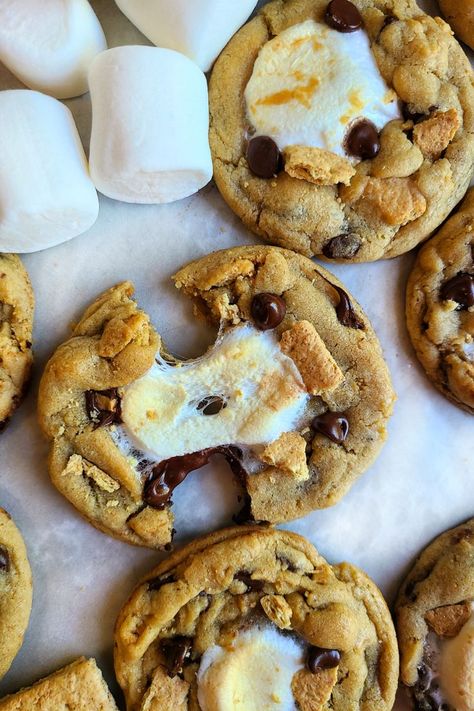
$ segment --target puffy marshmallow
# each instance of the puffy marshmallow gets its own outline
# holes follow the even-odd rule
[[[209,119],[207,85],[204,75],[195,64],[186,57],[171,50],[140,46],[126,46],[109,50],[96,57],[91,67],[89,78],[92,103],[92,130],[90,152],[90,165],[92,178],[98,190],[110,197],[127,202],[142,203],[166,203],[189,196],[208,183],[212,176],[212,166],[208,138]]]
[[[119,0],[115,1],[124,14],[157,46],[176,50],[188,56],[200,66],[203,71],[207,71],[228,41],[249,16],[257,4],[257,0],[170,0]]]
[[[0,93],[0,252],[32,252],[53,246],[76,236],[87,230],[96,221],[99,207],[97,193],[89,176],[86,158],[72,115],[68,108],[54,98],[29,90],[9,90]]]
[[[106,40],[100,24],[96,16],[87,0],[7,0],[0,3],[0,59],[23,83],[32,88],[62,99],[81,95],[88,91],[87,76],[89,65],[96,54],[106,49]]]

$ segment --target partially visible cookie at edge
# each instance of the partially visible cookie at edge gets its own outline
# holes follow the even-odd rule
[[[32,337],[34,302],[34,295],[28,275],[18,255],[12,254],[0,254],[0,431],[5,427],[15,408],[19,405],[29,378],[33,358],[32,353]]]
[[[458,37],[470,47],[474,50],[474,3],[470,0],[439,0],[439,5],[444,17],[451,26]]]
[[[65,667],[40,680],[30,687],[23,689],[0,700],[0,711],[65,711],[70,709],[76,711],[118,711],[116,704],[94,659],[80,658]]]
[[[363,24],[356,32],[336,32],[325,23],[328,0],[276,0],[261,7],[260,12],[235,35],[216,62],[210,81],[210,139],[216,184],[225,200],[248,228],[267,242],[334,261],[363,262],[399,256],[426,239],[443,221],[467,191],[474,164],[474,93],[470,63],[442,18],[433,18],[422,12],[414,0],[354,0]],[[358,57],[363,45],[362,34],[367,36],[372,56],[391,96],[395,93],[401,107],[400,117],[387,120],[364,135],[363,159],[354,166],[351,155],[336,153],[336,147],[319,148],[319,129],[313,133],[305,122],[297,133],[293,127],[306,106],[318,114],[315,96],[328,84],[324,110],[339,100],[333,79],[327,80],[348,57]],[[344,88],[344,116],[336,115],[320,134],[329,138],[342,122],[351,129],[360,125],[369,109],[358,85]],[[330,48],[347,41],[347,53],[318,64],[317,52],[324,52],[324,32],[334,32]],[[276,116],[254,126],[254,111],[274,110]],[[285,124],[279,113],[292,106],[291,118]],[[255,90],[251,102],[246,93],[252,78]],[[369,59],[364,60],[362,78],[368,73]],[[362,47],[351,49],[358,36]],[[343,72],[343,80],[352,75],[350,68]],[[264,51],[269,53],[255,71]],[[286,66],[285,81],[278,79]],[[313,62],[305,60],[312,52]],[[253,139],[260,141],[253,150]],[[285,147],[290,140],[298,143]]]
[[[297,708],[303,711],[390,711],[393,706],[398,679],[398,649],[390,613],[378,588],[362,571],[347,563],[330,565],[307,540],[291,532],[246,526],[219,531],[194,541],[152,570],[136,588],[120,612],[115,632],[115,667],[117,677],[126,697],[128,711],[151,709],[163,711],[227,708],[270,709],[271,699],[277,708]],[[239,699],[251,699],[249,706],[232,702]]]
[[[438,537],[422,552],[402,585],[396,604],[397,633],[401,652],[401,679],[408,688],[416,711],[430,711],[435,708],[450,711],[471,711],[474,707],[474,518],[465,523],[443,533]]]
[[[29,620],[32,602],[32,578],[25,545],[22,536],[7,512],[0,508],[0,654],[0,679],[5,675],[22,644],[24,636]]]
[[[360,306],[333,275],[301,255],[274,247],[252,246],[219,251],[190,263],[174,276],[176,287],[194,301],[197,313],[220,331],[216,342],[201,358],[185,363],[169,354],[147,316],[132,299],[133,287],[127,282],[106,291],[90,306],[74,328],[73,336],[56,350],[46,367],[40,385],[38,402],[40,423],[51,444],[49,466],[52,482],[90,522],[102,530],[133,544],[159,548],[169,544],[173,535],[172,494],[192,471],[204,466],[214,454],[226,458],[241,494],[239,521],[280,522],[300,517],[312,510],[335,504],[374,460],[383,445],[395,397],[378,340]]]
[[[406,314],[408,330],[417,355],[431,381],[449,399],[470,413],[474,414],[474,189],[471,189],[459,209],[421,250],[408,280],[406,300]]]

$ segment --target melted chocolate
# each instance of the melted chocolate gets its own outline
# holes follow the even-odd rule
[[[176,578],[172,575],[169,575],[165,577],[159,577],[152,579],[148,582],[148,591],[157,591],[163,587],[164,585],[176,582]]]
[[[474,275],[460,271],[457,275],[443,284],[440,290],[440,296],[442,300],[451,300],[457,302],[459,305],[457,310],[466,310],[473,306],[474,306]]]
[[[327,412],[323,414],[315,417],[312,422],[312,427],[315,431],[324,435],[337,444],[341,444],[347,438],[349,431],[349,422],[343,413],[331,412]]]
[[[192,649],[192,639],[182,636],[178,636],[168,640],[163,640],[161,645],[163,653],[165,656],[168,669],[168,674],[170,677],[174,677],[182,672],[185,662],[190,656]]]
[[[197,409],[202,412],[202,414],[206,416],[210,416],[218,414],[221,410],[226,408],[227,404],[223,398],[219,396],[209,396],[205,398],[198,404]]]
[[[10,558],[8,550],[3,546],[0,545],[0,573],[7,573],[10,569]]]
[[[363,24],[362,18],[356,6],[348,0],[331,0],[328,5],[326,10],[325,17],[326,23],[332,28],[340,32],[345,33],[353,32],[361,28]]]
[[[258,177],[265,179],[270,179],[276,176],[283,169],[283,162],[282,155],[277,145],[273,139],[267,136],[257,136],[250,140],[247,147],[246,156],[249,167],[252,173]]]
[[[245,571],[241,571],[235,575],[235,579],[243,582],[247,587],[248,591],[252,591],[259,592],[263,590],[266,581],[252,579],[250,573]]]
[[[121,415],[121,400],[116,387],[102,391],[89,390],[85,392],[86,408],[89,419],[94,423],[94,429],[100,427],[122,422]]]
[[[360,329],[364,330],[364,324],[360,321],[356,315],[350,299],[348,295],[341,287],[331,284],[340,297],[338,305],[336,307],[336,312],[338,319],[341,324],[350,328]]]
[[[261,330],[268,330],[276,328],[283,320],[286,314],[286,304],[283,298],[275,294],[267,293],[260,293],[253,297],[251,305],[251,314],[257,328]]]
[[[339,665],[341,658],[341,653],[337,650],[324,649],[316,646],[311,646],[308,651],[307,662],[307,667],[312,673],[316,673],[318,670],[335,668]]]

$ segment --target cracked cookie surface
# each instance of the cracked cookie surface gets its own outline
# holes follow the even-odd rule
[[[272,684],[265,689],[269,696],[260,696],[261,708],[291,708],[297,706],[304,711],[389,711],[393,705],[398,677],[398,650],[391,617],[380,591],[363,572],[349,564],[329,565],[306,539],[290,532],[246,526],[220,531],[196,540],[164,561],[148,575],[134,591],[118,617],[115,638],[115,666],[117,677],[126,697],[128,711],[170,711],[174,709],[197,711],[209,708],[250,708],[238,703],[247,675],[255,677],[254,669],[262,678],[271,666],[268,654],[260,654],[260,640],[271,638],[277,656],[280,648],[299,651],[299,659],[288,675],[292,704],[279,706],[284,690],[270,698]],[[287,665],[281,663],[276,673],[275,684],[288,672]],[[243,666],[239,667],[239,650],[242,643],[246,651]],[[210,662],[211,674],[206,677],[206,667]],[[254,693],[262,691],[257,682]]]
[[[472,414],[474,410],[474,189],[471,189],[459,209],[421,250],[408,280],[406,304],[407,324],[410,336],[418,357],[431,381],[446,397]]]
[[[34,304],[34,296],[28,275],[19,257],[14,254],[0,254],[0,431],[4,428],[13,412],[20,402],[29,377],[33,357],[31,348]]]
[[[0,711],[117,711],[117,707],[113,698],[94,659],[79,658],[72,663],[37,682],[32,686],[0,700]]]
[[[474,614],[474,518],[465,523],[440,535],[422,552],[402,586],[396,604],[397,631],[401,655],[401,677],[404,684],[408,686],[413,699],[414,708],[418,711],[429,711],[434,708],[441,708],[450,711],[469,711],[474,705]]]
[[[394,394],[379,343],[364,313],[333,275],[299,254],[278,248],[262,246],[222,250],[187,265],[173,277],[177,288],[194,300],[197,312],[220,329],[217,343],[199,360],[181,363],[167,352],[149,320],[132,298],[133,287],[127,282],[111,289],[90,306],[75,328],[72,338],[57,349],[45,369],[39,390],[39,417],[42,428],[51,442],[49,464],[52,481],[86,518],[103,531],[135,544],[159,548],[169,543],[173,535],[172,491],[191,471],[204,465],[214,453],[225,456],[248,503],[240,519],[273,522],[289,520],[336,503],[376,457],[386,437],[386,424],[393,408]]]
[[[445,18],[459,38],[474,49],[474,5],[471,0],[439,0],[439,6]]]
[[[263,7],[258,15],[240,30],[229,43],[216,63],[210,81],[210,140],[213,156],[215,181],[224,199],[250,229],[266,241],[296,250],[308,256],[319,255],[338,261],[362,262],[397,256],[411,249],[430,235],[443,221],[467,191],[474,163],[474,96],[471,66],[445,21],[425,15],[413,0],[355,0],[367,33],[378,68],[388,86],[397,93],[405,118],[388,122],[380,133],[380,151],[374,158],[363,160],[354,167],[335,154],[298,145],[286,157],[289,166],[270,179],[258,178],[249,168],[246,155],[249,132],[244,93],[260,50],[271,39],[290,27],[311,19],[323,24],[327,0],[277,0]]]
[[[0,507],[0,657],[0,679],[6,674],[14,658],[21,647],[30,616],[32,601],[32,578],[25,545],[21,535],[8,513]]]

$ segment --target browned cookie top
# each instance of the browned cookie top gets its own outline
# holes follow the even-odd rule
[[[164,711],[224,708],[243,709],[299,708],[304,711],[390,711],[393,705],[398,677],[398,650],[390,614],[380,592],[365,574],[350,564],[329,565],[308,541],[290,532],[242,526],[217,532],[193,542],[151,571],[133,593],[119,615],[116,627],[115,665],[117,677],[126,697],[128,711],[151,710]]]

